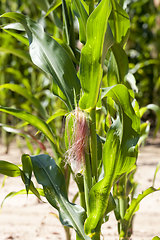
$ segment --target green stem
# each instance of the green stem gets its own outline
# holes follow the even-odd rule
[[[97,172],[97,165],[98,167],[97,160],[97,143],[96,126],[96,112],[95,108],[90,111],[90,128],[91,142],[90,146],[91,152],[91,159],[92,173],[93,179],[97,180],[96,181],[96,183],[98,179]]]
[[[84,192],[81,192],[79,193],[80,197],[80,204],[86,211],[86,207],[85,196]]]

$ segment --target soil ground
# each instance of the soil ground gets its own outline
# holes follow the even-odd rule
[[[65,240],[65,234],[64,230],[56,216],[57,212],[47,203],[40,203],[33,195],[29,195],[27,199],[26,195],[18,195],[12,198],[9,198],[5,201],[0,213],[0,240]],[[132,240],[151,240],[155,236],[160,236],[160,192],[156,192],[145,198],[140,205],[140,208],[134,219],[134,224]],[[138,163],[137,171],[135,177],[136,180],[139,184],[136,193],[137,195],[147,188],[151,186],[156,167],[160,160],[160,137],[154,140],[152,139],[143,147],[141,147],[137,163]],[[17,178],[7,178],[4,187],[0,189],[0,204],[5,196],[12,191],[17,191],[24,188],[23,184],[18,176]],[[11,143],[8,154],[5,154],[5,147],[1,145],[0,150],[0,159],[9,161],[15,163],[20,164],[20,160],[21,152],[14,143]],[[112,213],[108,222],[103,225],[103,236],[105,240],[118,240],[116,222]],[[160,187],[160,170],[157,175],[155,187]],[[71,183],[70,198],[72,198],[75,192],[75,187],[73,183]],[[0,188],[4,179],[2,175],[0,175]],[[75,239],[75,235],[73,231],[72,239]],[[28,153],[24,148],[23,152]]]

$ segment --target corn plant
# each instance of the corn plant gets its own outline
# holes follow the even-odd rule
[[[135,171],[140,135],[140,113],[139,107],[135,97],[135,86],[132,82],[132,73],[128,74],[128,59],[125,51],[130,25],[130,20],[121,3],[115,0],[101,0],[100,2],[76,0],[71,2],[67,0],[63,0],[50,7],[47,14],[53,11],[54,15],[59,16],[59,21],[63,15],[63,34],[62,38],[57,38],[46,32],[44,26],[21,13],[13,12],[4,13],[0,18],[8,18],[17,21],[8,28],[15,30],[22,30],[26,32],[29,43],[29,54],[34,66],[46,76],[52,83],[52,91],[63,103],[55,113],[50,116],[42,104],[23,87],[11,84],[3,86],[22,95],[30,101],[39,114],[34,114],[25,110],[1,106],[0,111],[14,116],[33,126],[47,138],[53,150],[52,155],[45,154],[33,155],[24,154],[21,158],[22,167],[0,160],[0,173],[12,177],[21,176],[26,188],[26,193],[33,193],[40,199],[44,196],[50,204],[58,210],[61,223],[65,226],[74,228],[76,232],[76,239],[92,240],[100,240],[101,227],[104,222],[108,220],[108,214],[114,209],[118,224],[119,239],[130,239],[132,219],[139,203],[144,197],[153,192],[159,190],[152,187],[146,190],[129,204],[128,197],[134,190],[134,183],[131,190],[127,187]],[[79,192],[80,205],[74,204],[68,200],[68,191],[70,174],[72,174]],[[61,138],[58,134],[52,120],[61,115],[65,120],[65,129]],[[32,179],[33,173],[37,181],[44,188],[35,188]],[[75,27],[75,17],[79,20],[78,38]],[[15,37],[26,43],[25,37],[16,33]],[[82,46],[78,48],[77,41],[81,42]],[[66,234],[69,240],[69,229]],[[59,6],[63,12],[59,14]],[[59,29],[59,37],[62,32]]]

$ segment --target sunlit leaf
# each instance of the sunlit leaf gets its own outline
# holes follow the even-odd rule
[[[47,16],[53,11],[57,8],[62,4],[62,0],[54,0],[52,3],[45,16]]]
[[[87,23],[87,28],[86,32],[87,36],[87,40],[86,44],[82,49],[81,53],[80,68],[79,76],[84,94],[81,99],[80,102],[80,107],[83,109],[91,109],[95,107],[98,100],[99,91],[100,85],[102,78],[103,68],[102,64],[103,66],[102,58],[104,61],[103,51],[103,47],[105,40],[105,36],[107,29],[108,18],[112,9],[110,1],[106,0],[102,0],[97,7],[92,13],[89,17]]]
[[[11,28],[15,26],[12,26],[10,23],[9,26],[5,26],[3,29],[4,31],[14,37],[19,41],[28,46],[29,46],[29,42],[27,38],[18,33],[12,31],[9,29],[13,29]],[[14,29],[16,28],[12,28]]]
[[[80,0],[76,0],[74,1],[73,1],[74,13],[77,17],[79,22],[79,29],[80,41],[83,43],[87,42],[86,41],[86,25],[88,17],[88,15],[81,1]]]
[[[0,160],[0,174],[1,174],[12,177],[16,177],[21,175],[21,171],[18,166],[12,163],[6,161]]]
[[[120,237],[125,237],[124,234],[126,233],[131,220],[136,211],[139,204],[145,197],[154,192],[159,191],[160,191],[160,188],[156,189],[152,187],[150,187],[141,194],[140,193],[136,199],[134,198],[131,203],[128,209],[127,210],[122,223],[122,230],[120,234]]]
[[[113,32],[114,32],[114,36],[115,38],[118,43],[121,43],[122,46],[126,43],[128,35],[128,32],[130,28],[130,20],[128,15],[124,9],[123,11],[123,9],[116,0],[112,0],[112,11],[109,20],[109,22]]]
[[[63,109],[60,109],[58,110],[54,113],[55,114],[50,117],[48,117],[50,118],[46,121],[48,125],[51,121],[52,121],[58,117],[64,116],[67,112],[67,111]]]
[[[111,97],[115,102],[118,106],[117,118],[113,122],[110,128],[107,133],[106,140],[103,150],[103,154],[104,174],[104,178],[93,186],[90,192],[89,205],[90,203],[90,214],[85,223],[85,230],[86,234],[90,234],[94,232],[96,228],[98,223],[103,216],[105,212],[108,203],[110,191],[114,183],[120,176],[126,172],[130,171],[135,163],[137,156],[137,145],[140,132],[140,118],[136,114],[134,109],[132,106],[128,89],[123,85],[116,85],[109,88],[104,89],[102,93],[102,97]]]

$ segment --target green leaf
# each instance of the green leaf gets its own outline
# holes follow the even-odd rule
[[[86,44],[82,49],[81,53],[80,68],[79,76],[84,94],[80,100],[80,107],[83,109],[91,109],[95,107],[98,100],[99,91],[100,85],[102,78],[103,68],[103,64],[102,60],[104,60],[103,52],[103,48],[105,40],[105,36],[107,29],[108,18],[112,9],[111,4],[109,0],[102,0],[97,7],[92,13],[89,17],[87,23],[87,40]]]
[[[0,107],[0,111],[10,114],[18,118],[28,122],[29,123],[33,126],[35,127],[43,133],[44,133],[44,134],[51,142],[55,143],[55,138],[54,140],[53,134],[50,128],[44,121],[37,117],[23,110],[21,110],[5,107]]]
[[[46,110],[44,108],[38,99],[33,96],[32,93],[29,92],[28,89],[25,88],[17,84],[8,84],[10,83],[6,84],[0,85],[0,89],[1,89],[5,88],[15,92],[21,95],[25,98],[35,106],[39,114],[44,118],[48,117],[47,116]]]
[[[149,134],[150,130],[150,123],[148,122],[144,122],[146,123],[142,123],[140,127],[140,137],[138,142],[138,146],[140,146],[140,145],[145,143],[145,141],[147,138]]]
[[[2,29],[7,33],[14,37],[19,41],[28,46],[29,46],[29,42],[27,38],[18,33],[16,33],[10,30],[11,29],[17,30],[13,24],[10,24],[8,25],[3,28]],[[17,25],[16,26],[17,28]]]
[[[119,81],[117,82],[121,83],[124,83],[124,79],[128,72],[128,58],[125,52],[121,46],[120,44],[115,43],[112,47],[112,51],[114,55],[116,62],[118,71],[117,76],[119,76]]]
[[[29,53],[28,55],[25,51],[18,49],[13,49],[10,47],[4,48],[6,47],[0,47],[0,51],[1,53],[12,54],[20,58],[30,64],[34,66],[35,66],[32,62],[30,58]]]
[[[84,43],[86,42],[86,27],[88,16],[88,15],[81,1],[80,0],[76,0],[72,2],[73,6],[73,9],[74,13],[78,19],[79,23],[79,33],[80,37],[79,37],[81,42]]]
[[[64,109],[60,109],[58,110],[54,113],[55,114],[50,117],[48,117],[50,118],[46,121],[48,125],[51,121],[52,121],[58,117],[65,116],[66,113],[67,115],[67,111]]]
[[[28,180],[28,179],[24,172],[22,170],[21,173],[21,178],[26,187],[26,192],[28,195],[28,190],[30,190],[40,201],[41,199],[40,195],[43,196],[44,196],[44,193],[42,192],[43,191],[39,192],[39,188],[38,190],[34,185],[34,183],[30,180],[32,179]],[[30,171],[25,171],[28,172]]]
[[[120,80],[119,79],[118,67],[116,61],[115,57],[112,51],[111,52],[108,65],[107,80],[107,85],[108,87],[118,84]]]
[[[62,0],[63,20],[64,18],[64,35],[66,43],[74,50],[75,48],[75,38],[74,34],[73,19],[73,15],[71,9],[71,2],[67,0]]]
[[[85,213],[83,208],[77,205],[73,204],[68,201],[67,193],[66,190],[65,179],[60,169],[56,164],[54,160],[49,155],[41,154],[43,155],[31,156],[31,158],[33,166],[33,170],[36,178],[39,184],[43,185],[45,195],[50,204],[58,210],[59,212],[60,219],[63,225],[74,228],[81,238],[85,240],[89,240],[89,238],[85,235],[83,226]]]
[[[154,187],[156,179],[157,174],[160,168],[160,162],[159,162],[156,167],[155,174],[154,172],[153,185],[152,183],[153,187]]]
[[[120,6],[116,0],[111,0],[112,4],[112,11],[109,20],[110,25],[112,30],[114,30],[114,36],[116,40],[116,42],[121,43],[122,47],[124,45],[127,40],[128,36],[128,32],[130,27],[130,22],[129,17],[125,10]]]
[[[0,174],[1,174],[12,177],[16,177],[21,175],[21,171],[17,165],[16,167],[16,165],[6,161],[0,160]]]
[[[24,172],[25,184],[27,193],[27,195],[30,187],[30,185],[31,179],[33,167],[32,169],[32,163],[30,158],[29,155],[25,154],[23,154],[21,158],[22,164],[23,174]]]
[[[9,30],[11,29],[14,30],[21,31],[25,31],[25,30],[22,24],[18,23],[11,23],[6,25],[3,27],[3,31],[4,29],[7,30],[5,29]]]
[[[64,40],[57,38],[56,38],[52,36],[52,38],[60,44],[64,49],[70,57],[74,63],[78,64],[79,63],[74,54],[71,48],[68,44],[64,42]]]
[[[99,221],[103,218],[105,212],[108,204],[109,196],[112,187],[115,181],[123,174],[130,171],[135,163],[137,156],[137,144],[139,136],[140,130],[140,120],[132,106],[128,89],[123,85],[119,84],[109,88],[104,89],[102,93],[102,97],[110,97],[114,100],[117,105],[118,109],[117,116],[116,120],[113,119],[113,123],[107,133],[106,140],[103,149],[103,154],[104,174],[104,178],[93,186],[90,192],[89,202],[90,206],[90,214],[85,223],[85,230],[86,234],[90,236],[95,230]]]
[[[51,12],[55,10],[62,4],[62,0],[54,0],[51,5],[45,16],[48,16]]]
[[[6,195],[1,204],[1,207],[3,207],[3,205],[6,199],[19,195],[28,194],[34,194],[32,193],[34,192],[30,191],[27,193],[26,189],[22,189],[22,190],[15,192],[10,192],[10,193]],[[41,196],[45,196],[44,195],[43,189],[39,189],[41,188],[37,189],[37,190]]]
[[[152,187],[150,187],[141,194],[140,193],[136,199],[134,198],[131,203],[125,214],[122,224],[122,230],[120,234],[121,237],[127,236],[125,234],[127,233],[128,227],[132,218],[136,211],[139,204],[144,198],[145,197],[150,194],[157,191],[160,191],[160,188],[156,189]]]
[[[151,240],[160,240],[160,238],[157,236],[156,236]]]
[[[17,13],[6,13],[0,16],[3,17],[8,17],[20,22],[26,30],[29,39],[30,45],[29,49],[31,58],[34,64],[51,76],[53,80],[59,87],[65,96],[67,100],[67,104],[70,109],[74,108],[74,96],[76,93],[77,100],[80,92],[80,83],[78,78],[73,64],[70,58],[64,49],[54,39],[44,32],[43,26],[40,24],[35,22],[21,14]]]

